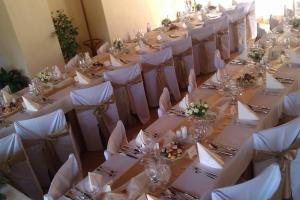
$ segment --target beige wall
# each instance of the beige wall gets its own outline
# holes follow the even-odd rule
[[[56,64],[62,67],[64,65],[64,61],[57,37],[50,36],[53,31],[54,33],[54,28],[50,14],[48,5],[46,0],[2,0],[7,10],[12,26],[14,29],[19,42],[20,47],[22,51],[24,59],[26,62],[27,71],[28,75],[32,76],[39,72],[46,66],[51,66]]]
[[[3,1],[1,0],[0,1],[0,37],[0,67],[3,67],[7,69],[11,69],[15,68],[20,70],[26,74],[27,74],[26,69],[26,63],[22,54],[22,52],[15,33],[10,20],[5,6]]]
[[[108,29],[108,33],[111,40],[117,37],[122,37],[128,33],[133,34],[133,32],[142,29],[144,32],[146,29],[146,24],[149,22],[152,28],[158,27],[162,19],[168,16],[170,19],[175,19],[177,10],[182,10],[184,6],[184,1],[182,0],[132,0],[102,0],[102,4],[105,16]]]

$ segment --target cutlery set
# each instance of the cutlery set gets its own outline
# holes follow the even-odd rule
[[[212,84],[205,83],[201,85],[200,88],[205,89],[217,89],[217,86]]]
[[[217,178],[217,175],[214,173],[207,170],[205,170],[201,168],[194,166],[196,167],[193,167],[194,172],[197,174],[202,174],[208,177],[208,178],[215,179]]]
[[[208,146],[209,149],[212,150],[218,154],[221,154],[225,156],[233,157],[235,154],[237,150],[233,148],[221,146],[222,145],[217,145],[213,143],[209,143]]]
[[[276,78],[279,82],[287,84],[291,84],[294,83],[294,79],[288,78],[276,77]]]
[[[187,117],[185,111],[183,111],[177,110],[173,108],[170,109],[166,112],[171,115],[175,115],[181,117]]]
[[[249,108],[255,112],[260,112],[266,114],[268,114],[269,113],[271,109],[267,107],[263,106],[260,106],[248,104]]]
[[[103,166],[99,166],[96,170],[97,173],[101,173],[100,172],[104,173],[110,177],[112,177],[116,175],[117,171],[113,170],[111,170]]]
[[[199,198],[193,195],[178,189],[173,187],[169,187],[166,193],[164,193],[161,195],[169,199],[188,200],[198,200]]]

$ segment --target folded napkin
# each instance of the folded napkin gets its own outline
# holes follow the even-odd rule
[[[147,143],[148,142],[146,142],[148,138],[145,134],[143,130],[140,130],[140,131],[137,136],[135,140],[137,146],[142,148],[146,148],[145,147]]]
[[[75,81],[79,82],[81,84],[86,85],[91,83],[91,80],[89,78],[77,71],[76,70],[76,74]]]
[[[259,120],[259,119],[255,113],[246,105],[242,103],[239,100],[238,102],[238,120],[241,121],[255,121]]]
[[[187,93],[186,96],[180,101],[179,106],[181,109],[186,110],[189,104],[189,96]]]
[[[2,89],[1,91],[3,98],[4,104],[9,104],[13,101],[13,97],[10,93],[5,90]]]
[[[102,189],[104,183],[103,182],[103,176],[99,174],[92,172],[88,172],[88,192],[91,192],[95,191],[100,192]]]
[[[159,199],[151,195],[147,194],[143,193],[145,194],[143,194],[136,200],[159,200]]]
[[[224,165],[224,160],[223,162],[222,158],[199,143],[197,143],[197,148],[200,164],[202,164],[209,167],[218,169],[222,169]]]
[[[290,59],[290,63],[295,64],[300,64],[300,55],[297,53],[293,51],[290,51],[289,54]]]
[[[266,89],[269,90],[279,90],[284,89],[284,85],[274,78],[271,74],[267,73],[266,74]]]
[[[210,82],[215,85],[219,85],[220,83],[221,77],[222,79],[222,74],[221,70],[219,70],[215,73],[214,74],[210,79]]]
[[[132,178],[129,183],[126,189],[128,194],[128,199],[130,200],[134,200],[136,199],[144,193],[146,188],[148,184],[148,178],[144,171],[138,175]]]
[[[24,107],[25,107],[27,111],[34,112],[38,111],[41,107],[41,105],[23,96],[22,96]]]
[[[110,53],[110,61],[112,66],[115,67],[119,67],[123,66],[123,64],[120,60],[116,58],[112,55]]]
[[[60,79],[62,79],[62,73],[58,66],[56,64],[54,67],[54,73],[55,73],[57,78]]]

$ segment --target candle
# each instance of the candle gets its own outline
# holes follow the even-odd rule
[[[187,138],[188,134],[188,131],[186,126],[182,126],[181,129],[181,134],[183,139]]]

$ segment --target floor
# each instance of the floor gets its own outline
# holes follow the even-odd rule
[[[90,171],[92,171],[102,163],[106,160],[104,160],[103,152],[102,151],[98,151],[96,152],[86,152],[82,157],[82,162],[83,174],[85,175]],[[150,120],[146,124],[142,124],[139,122],[133,125],[126,127],[126,129],[127,137],[129,141],[136,137],[136,136],[141,129],[145,129],[146,128],[156,120],[157,120],[157,109],[155,108],[150,108]],[[197,84],[200,85],[208,79],[212,74],[207,74],[205,75],[201,75],[197,77]],[[181,91],[181,95],[183,98],[186,93],[186,91]],[[174,105],[179,102],[172,102],[173,106]]]

